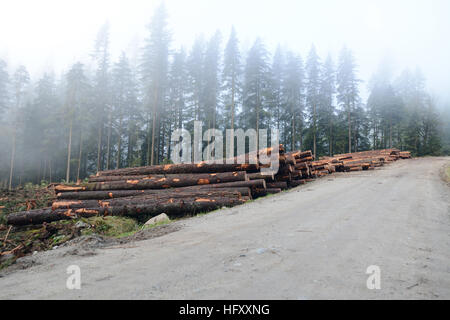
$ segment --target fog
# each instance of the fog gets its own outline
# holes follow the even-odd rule
[[[420,67],[426,78],[429,91],[438,97],[439,101],[450,101],[448,86],[450,70],[450,44],[448,40],[450,4],[448,0],[338,0],[295,1],[291,0],[270,1],[266,0],[226,0],[166,0],[173,40],[172,47],[176,48],[182,45],[189,48],[197,34],[209,36],[219,28],[226,41],[232,24],[236,27],[241,44],[246,49],[257,36],[261,37],[269,49],[273,50],[278,44],[299,52],[304,58],[313,42],[322,58],[329,52],[335,57],[344,44],[352,49],[359,65],[359,77],[366,83],[362,85],[362,95],[367,97],[367,82],[382,60],[389,61],[395,75],[403,69]],[[21,64],[28,68],[34,81],[45,70],[52,69],[58,74],[77,60],[88,63],[98,28],[108,20],[110,24],[111,48],[114,60],[123,49],[132,57],[137,58],[144,39],[147,35],[146,29],[155,8],[161,1],[141,0],[76,0],[17,0],[3,2],[0,14],[0,57],[7,62],[11,70]]]

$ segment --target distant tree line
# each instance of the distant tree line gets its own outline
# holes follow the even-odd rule
[[[298,54],[279,47],[272,55],[258,38],[247,52],[243,52],[234,27],[226,40],[218,31],[209,39],[198,37],[190,50],[172,48],[165,7],[161,6],[156,11],[148,28],[148,34],[138,62],[132,61],[123,52],[117,61],[111,61],[109,42],[109,27],[106,23],[99,31],[92,55],[95,68],[88,68],[78,61],[60,78],[50,71],[37,80],[32,82],[25,66],[21,66],[9,75],[6,63],[0,59],[0,187],[13,187],[27,182],[56,181],[78,181],[99,170],[165,163],[169,162],[171,132],[180,127],[192,131],[194,119],[202,121],[205,129],[250,128],[278,128],[282,142],[289,149],[311,150],[318,156],[372,149],[396,147],[419,156],[441,154],[443,130],[450,131],[443,126],[434,101],[425,90],[425,81],[419,70],[412,72],[407,70],[393,80],[388,71],[378,70],[369,83],[370,95],[366,103],[361,100],[357,64],[350,49],[344,47],[335,63],[330,55],[321,60],[314,45],[304,59]]]

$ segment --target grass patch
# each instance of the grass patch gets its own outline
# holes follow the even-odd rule
[[[447,182],[450,182],[450,166],[447,166],[445,169],[445,177]]]
[[[85,235],[93,234],[97,234],[109,237],[114,237],[118,238],[131,235],[136,232],[140,230],[140,225],[133,219],[124,217],[110,216],[105,217],[93,217],[89,218],[81,219],[81,221],[91,226],[83,230],[82,234]]]

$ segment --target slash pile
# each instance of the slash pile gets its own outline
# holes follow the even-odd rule
[[[223,207],[232,207],[253,199],[300,185],[319,177],[338,171],[354,171],[371,169],[401,158],[411,158],[410,153],[392,149],[368,151],[324,157],[315,162],[311,151],[298,151],[286,153],[281,144],[279,150],[279,169],[276,174],[265,175],[260,172],[261,168],[267,166],[261,163],[256,153],[245,155],[245,163],[219,164],[202,163],[194,164],[172,164],[119,169],[99,172],[86,183],[75,185],[59,185],[55,187],[57,199],[49,208],[19,212],[8,215],[8,224],[17,225],[40,224],[46,222],[84,217],[113,215],[134,217],[138,220],[164,213],[172,217],[176,217],[210,211]],[[270,155],[273,149],[268,147],[263,153]]]

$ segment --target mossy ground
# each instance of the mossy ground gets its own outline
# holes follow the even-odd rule
[[[6,225],[6,216],[11,213],[31,209],[36,209],[50,206],[55,198],[55,194],[52,188],[44,184],[40,186],[30,185],[11,191],[4,190],[0,192],[0,269],[4,268],[13,263],[18,258],[26,255],[31,254],[35,251],[49,250],[79,236],[94,234],[110,237],[119,238],[129,236],[142,229],[142,225],[133,219],[124,217],[97,217],[85,218],[74,220],[58,221],[37,226],[17,227],[11,227]]]
[[[96,234],[108,237],[119,238],[129,236],[143,228],[133,219],[124,217],[92,217],[83,219],[75,220],[59,221],[37,226],[33,226],[18,228],[12,228],[5,242],[5,237],[9,230],[9,226],[2,226],[0,230],[0,253],[13,253],[7,255],[8,259],[0,263],[0,269],[9,265],[18,258],[26,255],[31,254],[35,251],[40,251],[49,250],[79,236]]]

